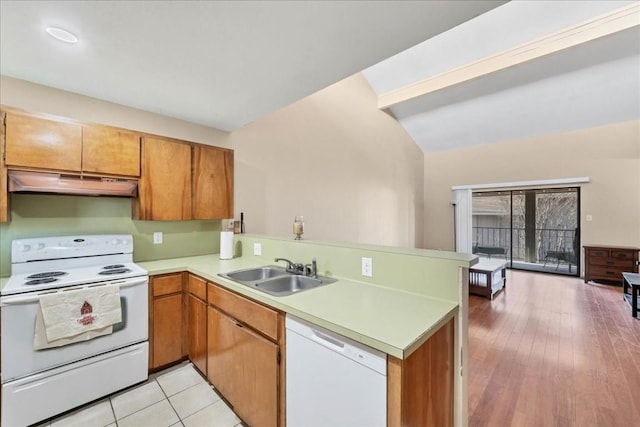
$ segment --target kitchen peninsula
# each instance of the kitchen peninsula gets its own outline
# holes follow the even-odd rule
[[[236,339],[244,345],[253,340],[255,355],[273,355],[273,373],[266,382],[256,381],[259,386],[274,388],[270,422],[251,422],[251,417],[257,416],[255,408],[238,408],[238,413],[251,424],[285,425],[285,366],[284,317],[292,315],[387,354],[387,426],[467,425],[466,365],[468,268],[477,262],[476,256],[440,251],[284,239],[255,235],[235,235],[236,258],[220,261],[217,254],[138,263],[151,274],[150,312],[169,307],[174,319],[183,319],[181,330],[160,321],[164,313],[150,313],[150,340],[163,339],[177,347],[172,360],[163,359],[162,364],[149,364],[158,367],[189,357],[233,405],[233,395],[238,393],[234,386],[226,389],[217,382],[226,380],[232,369],[221,372],[216,368],[222,360],[216,349],[221,339]],[[218,274],[241,269],[273,265],[275,257],[283,257],[295,262],[308,263],[315,257],[319,274],[337,279],[335,283],[283,297],[275,297],[222,277]],[[361,276],[361,257],[371,258],[373,262],[373,277]],[[262,360],[252,373],[258,375],[272,368]],[[224,325],[227,320],[229,325],[236,325],[241,329],[225,332]],[[161,337],[168,328],[174,338]],[[183,313],[177,315],[174,309],[182,307]],[[260,255],[253,255],[257,245]]]

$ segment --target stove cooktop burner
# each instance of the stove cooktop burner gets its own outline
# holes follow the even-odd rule
[[[2,281],[0,295],[4,302],[5,297],[22,294],[34,294],[47,290],[54,290],[99,284],[136,284],[148,277],[148,272],[133,262],[133,239],[131,235],[78,235],[16,239],[11,242],[11,276],[6,282]]]
[[[67,274],[66,272],[58,271],[47,271],[49,272],[44,272],[32,274],[28,276],[27,275],[27,279],[34,279],[51,278],[65,275]]]
[[[126,265],[122,264],[111,264],[113,265],[108,265],[101,268],[104,270],[120,269],[124,269]]]
[[[105,270],[98,273],[100,275],[109,275],[124,274],[133,271],[127,268],[115,268],[113,269]]]
[[[56,282],[58,279],[54,277],[45,277],[41,278],[35,279],[25,282],[25,285],[36,285],[48,283]]]

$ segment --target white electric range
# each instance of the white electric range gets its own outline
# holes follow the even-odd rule
[[[2,426],[27,425],[35,423],[147,379],[148,367],[148,272],[133,262],[133,239],[131,235],[86,235],[20,239],[12,241],[12,274],[4,288],[0,291],[2,356]],[[59,347],[34,350],[34,327],[41,295],[64,292],[98,286],[118,286],[123,320],[114,326],[111,334]]]

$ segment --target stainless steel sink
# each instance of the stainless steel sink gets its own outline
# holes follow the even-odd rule
[[[271,278],[286,275],[290,275],[284,269],[276,266],[266,266],[264,267],[247,269],[234,271],[224,274],[220,274],[221,276],[229,278],[236,281],[245,283],[259,281]]]
[[[327,284],[336,282],[336,279],[320,276],[316,278],[292,273],[288,272],[284,269],[277,266],[267,266],[263,267],[239,270],[226,273],[220,273],[219,275],[255,289],[276,296],[285,296],[311,289]]]
[[[306,290],[315,288],[322,285],[334,282],[336,281],[334,279],[324,278],[315,278],[298,275],[289,275],[267,280],[255,284],[255,287],[260,290],[276,296],[283,296]]]

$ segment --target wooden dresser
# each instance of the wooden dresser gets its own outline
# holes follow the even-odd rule
[[[613,246],[603,245],[585,245],[585,273],[584,282],[595,281],[614,282],[618,285],[622,285],[622,272],[638,272],[638,255],[640,248],[636,247]]]

